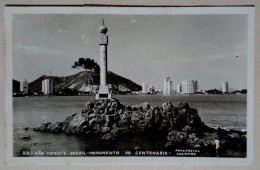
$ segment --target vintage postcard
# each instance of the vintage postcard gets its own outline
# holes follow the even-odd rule
[[[251,164],[253,160],[253,130],[254,38],[254,7],[84,7],[5,7],[6,70],[7,164],[166,164],[225,164],[240,165]]]

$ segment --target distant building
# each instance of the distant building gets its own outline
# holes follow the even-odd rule
[[[182,84],[180,83],[178,84],[177,85],[177,92],[176,90],[177,94],[180,94],[182,91]]]
[[[53,94],[53,81],[49,79],[44,79],[42,82],[42,91],[44,95],[49,95]]]
[[[195,84],[195,93],[197,93],[199,89],[198,81],[197,80],[193,80]]]
[[[229,89],[228,85],[228,81],[227,83],[226,81],[222,83],[222,93],[228,93],[228,87]]]
[[[85,87],[84,91],[87,92],[92,92],[93,87],[90,85],[89,85]]]
[[[118,86],[118,90],[121,92],[127,92],[132,91],[130,89],[120,84]]]
[[[95,85],[89,85],[83,84],[81,88],[78,89],[78,90],[80,94],[85,94],[92,93],[96,94],[97,89],[98,91],[99,86]]]
[[[164,94],[171,94],[173,90],[173,83],[170,79],[170,77],[166,77],[164,80],[163,93]]]
[[[155,91],[155,90],[154,86],[151,85],[148,90],[149,93],[154,93]]]
[[[142,92],[143,94],[147,94],[148,92],[148,84],[149,83],[146,82],[142,83]]]
[[[28,82],[25,78],[22,82],[21,86],[21,90],[20,91],[24,93],[22,94],[28,94]]]
[[[182,84],[182,89],[181,93],[186,94],[193,94],[197,93],[198,85],[198,81],[196,80],[184,80],[186,81],[182,81],[181,86]]]
[[[92,93],[97,94],[99,89],[99,86],[95,85],[92,85],[91,90]]]

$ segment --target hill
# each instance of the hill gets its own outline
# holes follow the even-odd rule
[[[55,87],[56,86],[62,82],[61,78],[56,76],[50,76],[44,75],[40,77],[32,82],[31,81],[28,85],[28,88],[30,93],[37,92],[42,92],[42,81],[45,79],[51,79],[53,82],[54,89]]]
[[[13,89],[14,94],[15,93],[19,93],[20,91],[20,82],[16,80],[13,80],[13,87],[12,85]]]
[[[53,80],[54,90],[68,89],[80,91],[84,91],[88,85],[98,86],[100,83],[100,76],[99,72],[95,72],[83,71],[73,75],[62,77],[52,76],[48,76],[44,75],[33,81],[29,83],[29,91],[32,92],[41,92],[42,90],[42,81],[45,79],[49,79]],[[137,84],[130,80],[116,74],[110,71],[108,71],[107,76],[107,83],[113,85],[113,91],[117,92],[122,91],[137,91],[141,90],[141,86]]]

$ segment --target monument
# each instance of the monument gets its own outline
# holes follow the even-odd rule
[[[100,34],[99,36],[100,54],[100,84],[98,92],[96,95],[96,100],[101,99],[111,99],[112,95],[112,91],[107,84],[107,78],[106,80],[107,72],[107,53],[108,37],[106,34],[108,30],[106,26],[104,24],[104,18],[102,21],[102,25],[99,29]]]

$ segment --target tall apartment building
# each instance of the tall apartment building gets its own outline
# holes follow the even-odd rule
[[[22,82],[20,91],[24,92],[22,93],[24,94],[28,94],[28,82],[25,78]]]
[[[42,82],[42,91],[44,95],[49,95],[53,94],[53,81],[49,79],[44,79]]]
[[[196,80],[189,80],[191,79],[183,81],[182,80],[181,87],[182,87],[181,92],[183,94],[193,94],[197,93],[198,85],[198,81]]]
[[[142,83],[142,92],[143,94],[147,94],[148,92],[148,84],[149,83],[146,82]]]
[[[222,83],[222,93],[228,93],[228,87],[229,89],[228,85],[228,81],[227,83],[226,81]]]
[[[171,94],[173,91],[173,83],[170,79],[170,77],[166,77],[164,80],[163,93],[164,94]]]

